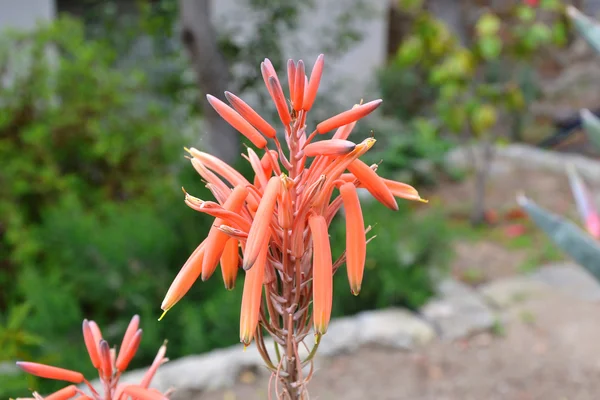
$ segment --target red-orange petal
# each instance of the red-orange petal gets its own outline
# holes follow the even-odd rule
[[[123,392],[133,398],[140,400],[168,400],[168,398],[157,391],[156,390],[148,389],[138,385],[129,385],[123,388]]]
[[[330,139],[310,143],[304,147],[303,151],[307,157],[324,156],[339,156],[347,154],[351,152],[355,149],[356,145],[355,143],[346,140],[336,139]]]
[[[220,259],[223,281],[227,290],[232,290],[235,288],[235,284],[239,267],[239,243],[237,239],[233,238],[228,238]]]
[[[222,253],[229,238],[226,234],[220,231],[218,227],[224,223],[222,219],[217,218],[211,227],[206,240],[207,243],[204,256],[202,268],[202,280],[205,281],[213,274],[217,266]],[[223,205],[223,208],[236,214],[240,212],[249,193],[247,187],[239,185],[235,187],[231,194]]]
[[[340,192],[345,210],[346,222],[346,262],[348,278],[351,290],[354,295],[358,295],[360,291],[364,272],[364,268],[366,256],[366,239],[363,216],[356,188],[353,183],[346,183],[340,186]]]
[[[225,95],[227,99],[233,108],[246,120],[264,135],[270,138],[276,138],[276,130],[265,120],[251,107],[246,103],[242,99],[230,92],[226,91]]]
[[[290,99],[294,99],[295,90],[296,68],[296,66],[293,59],[289,59],[287,63],[287,69],[288,83],[290,95]]]
[[[309,218],[309,225],[312,236],[313,248],[313,320],[315,333],[320,334],[325,334],[327,330],[331,314],[332,305],[333,283],[332,259],[326,221],[324,217],[319,215],[314,215]]]
[[[375,171],[359,159],[356,159],[346,167],[376,199],[390,209],[397,211],[398,209],[398,205],[392,193],[381,177],[378,176]]]
[[[386,185],[390,190],[395,197],[416,201],[427,202],[427,201],[421,198],[417,190],[413,187],[409,185],[404,183],[382,178],[382,179]]]
[[[53,393],[50,395],[45,397],[44,400],[66,400],[70,399],[76,395],[77,393],[77,387],[74,385],[70,385]]]
[[[170,286],[161,305],[161,309],[166,313],[170,309],[186,294],[201,274],[206,240],[200,244],[190,256],[181,269]]]
[[[119,354],[117,358],[116,364],[118,365],[124,355],[124,354],[129,346],[132,339],[136,334],[138,330],[140,320],[139,315],[134,315],[131,320],[125,333],[119,350]]]
[[[312,107],[316,98],[317,93],[320,83],[323,71],[324,61],[324,55],[320,54],[314,64],[304,97],[302,107],[305,111],[309,111]]]
[[[96,343],[88,320],[86,319],[82,323],[82,328],[84,339],[85,344],[93,366],[97,369],[100,367],[100,360],[98,352],[98,343]]]
[[[356,125],[357,121],[352,122],[352,123],[345,125],[342,126],[337,129],[332,138],[335,139],[347,139]],[[359,107],[360,105],[358,104],[353,105],[353,109]]]
[[[285,126],[289,125],[291,121],[291,117],[288,106],[285,99],[282,89],[278,80],[271,76],[268,81],[271,88],[272,98],[276,107],[280,119]]]
[[[99,353],[101,361],[101,368],[100,370],[102,379],[107,380],[112,376],[113,372],[113,366],[111,361],[110,348],[108,342],[105,340],[101,340],[99,348]]]
[[[241,342],[247,345],[251,342],[258,326],[260,311],[260,307],[262,296],[262,291],[268,248],[267,244],[265,243],[256,260],[253,267],[246,272],[242,298],[240,318],[240,338]],[[270,234],[267,234],[267,239],[270,239]]]
[[[220,116],[249,140],[256,146],[259,148],[264,148],[267,144],[266,139],[246,120],[232,108],[222,101],[211,95],[206,96],[211,105]]]
[[[273,215],[277,198],[280,190],[280,178],[275,176],[270,178],[261,201],[258,208],[248,235],[243,261],[243,266],[244,270],[250,269],[258,257],[259,253],[264,246],[265,241],[269,239],[269,225],[271,221],[271,216]]]
[[[159,349],[151,365],[144,375],[140,384],[141,387],[148,388],[160,365],[162,365],[165,360],[166,349],[166,341]]]
[[[305,77],[305,69],[303,61],[299,59],[295,74],[295,85],[294,83],[295,89],[294,95],[292,98],[292,103],[295,111],[301,110],[303,106],[304,91]]]
[[[24,371],[28,373],[39,377],[56,380],[64,381],[72,383],[79,384],[84,382],[84,376],[79,372],[52,366],[31,362],[17,362],[16,365]]]
[[[379,99],[358,106],[334,116],[322,122],[317,125],[317,130],[321,135],[342,126],[350,124],[366,116],[376,109],[383,101]]]
[[[139,347],[141,340],[142,334],[142,330],[138,329],[133,335],[129,341],[126,347],[120,349],[119,355],[116,362],[116,369],[121,372],[125,371],[132,359],[135,355]]]

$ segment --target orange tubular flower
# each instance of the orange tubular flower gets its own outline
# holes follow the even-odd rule
[[[336,139],[331,139],[329,140],[324,140],[308,144],[304,149],[304,154],[309,157],[314,157],[319,155],[324,156],[339,156],[347,154],[351,152],[356,148],[356,144],[352,142],[346,140]]]
[[[389,208],[398,211],[398,206],[393,194],[389,188],[381,178],[368,166],[362,161],[357,159],[348,165],[348,169],[376,199]]]
[[[233,288],[239,267],[240,246],[244,279],[240,319],[240,339],[246,346],[254,340],[262,357],[291,398],[300,398],[304,388],[301,366],[308,360],[298,360],[300,343],[313,329],[318,338],[326,332],[332,310],[333,274],[345,260],[351,292],[358,295],[362,283],[367,243],[363,218],[356,187],[366,188],[380,203],[393,210],[399,209],[395,197],[424,202],[416,190],[408,185],[384,179],[359,159],[376,144],[374,138],[352,141],[347,140],[357,122],[379,107],[381,99],[355,105],[350,109],[321,122],[313,129],[307,129],[307,116],[314,104],[323,72],[324,58],[322,54],[317,58],[308,80],[304,61],[289,60],[287,64],[287,82],[289,86],[289,98],[285,97],[280,81],[271,62],[266,58],[261,64],[261,74],[281,123],[279,127],[268,123],[255,111],[235,95],[225,92],[231,108],[210,95],[209,100],[220,115],[258,147],[263,153],[250,149],[244,157],[251,164],[253,176],[246,178],[225,162],[211,155],[193,148],[189,149],[192,164],[215,197],[215,201],[205,201],[185,193],[185,203],[193,209],[216,217],[208,236],[187,261],[171,285],[160,308],[168,310],[183,297],[200,274],[207,280],[220,260],[226,289]],[[343,205],[346,211],[346,251],[333,264],[328,234],[328,226]],[[265,331],[272,336],[285,355],[277,357],[280,362],[277,366],[263,344]],[[315,142],[316,135],[335,131],[332,138]],[[245,198],[239,194],[246,190]]]
[[[244,287],[242,299],[240,323],[240,341],[248,346],[252,340],[258,325],[261,301],[266,259],[267,257],[267,248],[265,245],[261,250],[252,268],[247,272]]]
[[[77,394],[77,387],[73,385],[70,385],[46,397],[45,396],[45,400],[67,400],[72,398],[73,397]]]
[[[313,316],[315,333],[321,335],[326,333],[332,310],[333,278],[332,261],[329,238],[327,231],[327,224],[323,216],[318,215],[309,217],[309,224],[311,233],[313,237]]]
[[[340,192],[345,210],[346,214],[346,262],[348,278],[351,290],[354,295],[358,295],[360,291],[364,271],[364,267],[366,256],[366,240],[363,217],[356,188],[353,183],[348,182],[340,186]]]
[[[223,250],[220,261],[221,265],[223,280],[227,290],[232,290],[234,289],[238,271],[239,263],[239,253],[238,249],[239,247],[238,240],[234,238],[229,238]]]
[[[210,277],[215,270],[229,237],[217,228],[224,223],[220,218],[217,218],[211,228],[208,236],[206,240],[206,247],[202,267],[202,280],[205,281]],[[243,186],[236,186],[223,205],[223,208],[234,213],[239,213],[241,210],[249,191]]]
[[[79,372],[69,370],[61,368],[30,362],[16,362],[17,366],[27,373],[44,378],[69,382],[79,384],[84,382],[84,376]]]

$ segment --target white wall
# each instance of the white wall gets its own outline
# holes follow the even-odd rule
[[[38,20],[45,21],[54,18],[55,13],[54,0],[0,0],[0,31],[9,28],[29,29],[33,28]]]

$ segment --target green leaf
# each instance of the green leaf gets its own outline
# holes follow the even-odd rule
[[[589,45],[593,47],[596,52],[600,53],[600,26],[597,22],[586,16],[574,7],[568,5],[567,9],[567,13],[574,22],[575,26],[582,35]]]
[[[488,60],[492,60],[497,58],[501,53],[503,44],[501,39],[496,36],[487,36],[479,39],[478,43],[478,47],[481,55],[484,59]]]
[[[526,212],[537,226],[542,229],[557,246],[564,252],[571,256],[576,262],[587,270],[600,282],[600,243],[594,240],[592,236],[588,234],[572,222],[539,206],[523,196],[520,196],[518,200],[520,205]]]
[[[499,30],[501,25],[500,20],[497,16],[491,13],[486,13],[478,20],[476,24],[475,29],[478,35],[483,36],[488,36],[497,34]]]

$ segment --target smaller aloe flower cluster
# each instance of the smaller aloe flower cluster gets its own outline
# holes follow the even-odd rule
[[[124,336],[118,354],[115,348],[110,348],[107,341],[103,339],[100,328],[94,321],[83,320],[83,337],[92,364],[98,371],[103,393],[102,395],[80,372],[33,362],[17,362],[17,366],[27,373],[44,378],[67,382],[72,384],[44,398],[35,391],[32,398],[16,400],[66,400],[70,399],[89,400],[125,400],[129,399],[148,400],[168,400],[168,394],[163,394],[149,386],[158,368],[168,360],[165,356],[166,350],[166,343],[161,346],[153,362],[138,385],[130,384],[119,384],[119,379],[121,375],[127,368],[137,351],[141,341],[142,331],[139,327],[139,315],[132,318]],[[81,385],[86,385],[89,391],[82,389]]]

